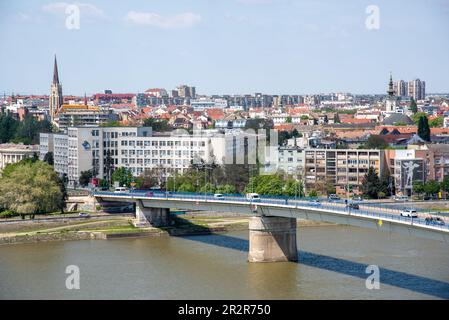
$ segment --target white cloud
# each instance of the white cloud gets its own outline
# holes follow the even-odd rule
[[[125,17],[125,20],[133,24],[151,26],[167,29],[182,28],[192,27],[197,24],[202,20],[200,15],[189,12],[179,14],[165,17],[155,13],[147,12],[141,12],[129,11]]]
[[[68,5],[73,5],[78,6],[80,10],[80,14],[85,15],[91,17],[96,17],[98,18],[106,16],[103,11],[94,5],[88,3],[72,2],[74,3],[59,2],[55,2],[51,3],[42,6],[42,11],[53,14],[60,15],[66,15],[65,11]]]

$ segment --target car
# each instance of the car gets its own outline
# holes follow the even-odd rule
[[[260,197],[258,193],[247,193],[246,195],[246,199],[252,201],[260,201]]]
[[[223,194],[217,193],[215,195],[214,193],[214,198],[217,199],[223,199],[224,198]]]
[[[408,196],[402,195],[397,195],[392,198],[396,201],[409,201],[409,200]]]
[[[355,196],[351,199],[354,201],[363,201],[363,198],[360,196]]]
[[[340,200],[340,197],[338,195],[334,194],[330,194],[328,198],[330,200]]]
[[[151,191],[149,191],[145,193],[145,196],[150,197],[154,196],[154,193]]]
[[[80,214],[79,212],[79,217],[89,218],[90,216],[90,214],[81,212]]]
[[[356,210],[359,210],[359,205],[356,203],[349,203],[347,206],[348,208]]]
[[[442,218],[438,217],[434,217],[430,216],[425,218],[426,225],[432,224],[433,225],[437,225],[444,226],[445,224],[444,220]]]
[[[128,189],[125,187],[116,187],[114,191],[116,193],[124,193],[128,192]]]
[[[417,218],[418,217],[417,212],[416,210],[410,209],[405,209],[407,210],[403,210],[400,214],[400,216],[413,218]]]
[[[320,206],[321,204],[319,200],[317,199],[312,199],[309,201],[309,205],[316,206]]]

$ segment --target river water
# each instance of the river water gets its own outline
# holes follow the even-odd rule
[[[217,235],[106,240],[54,242],[8,245],[0,246],[0,299],[236,299],[449,299],[449,247],[443,243],[404,235],[383,233],[372,230],[343,226],[322,226],[318,227],[305,227],[298,229],[299,262],[254,264],[247,263],[248,231],[240,231]],[[77,265],[80,271],[80,289],[66,289],[67,265]],[[367,265],[378,265],[380,272],[380,289],[370,289],[366,287]]]

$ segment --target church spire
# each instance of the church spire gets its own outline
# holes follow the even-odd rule
[[[59,84],[58,68],[57,63],[56,54],[55,57],[54,62],[54,66],[53,83],[55,84]]]
[[[393,83],[392,74],[390,70],[390,76],[389,87],[387,92],[389,96],[393,96],[394,94],[394,87]]]

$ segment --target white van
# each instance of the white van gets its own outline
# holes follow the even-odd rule
[[[128,191],[126,187],[116,187],[114,191],[116,193],[126,193]]]
[[[403,210],[400,214],[401,216],[406,217],[414,218],[418,218],[417,211],[412,209],[405,209],[407,210]]]
[[[256,201],[260,200],[260,197],[258,193],[247,193],[246,195],[246,199],[252,201]]]

